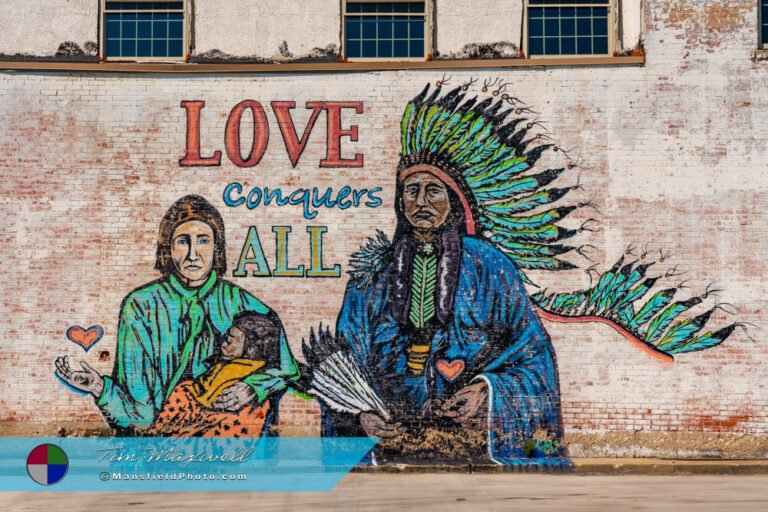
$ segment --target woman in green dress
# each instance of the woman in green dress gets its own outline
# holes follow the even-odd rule
[[[169,394],[181,380],[197,377],[206,371],[205,360],[213,353],[215,337],[227,332],[238,312],[248,311],[266,315],[274,313],[262,302],[244,290],[222,278],[226,270],[224,224],[220,213],[201,196],[188,195],[175,202],[161,220],[155,267],[163,277],[131,292],[123,301],[119,320],[115,362],[111,376],[102,375],[84,362],[79,363],[83,370],[74,370],[65,355],[56,359],[56,376],[77,390],[92,394],[106,421],[122,435],[139,435],[151,426]],[[276,368],[248,376],[224,391],[213,405],[220,410],[237,411],[248,405],[258,405],[270,399],[270,411],[262,435],[275,435],[279,397],[289,383],[298,379],[300,370],[287,345],[284,331],[281,326],[280,363]]]

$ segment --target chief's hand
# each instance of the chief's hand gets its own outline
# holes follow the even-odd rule
[[[458,391],[451,397],[440,404],[434,414],[452,419],[455,422],[467,426],[471,425],[481,418],[487,409],[488,399],[488,390],[486,382],[482,381],[477,383],[465,386]]]
[[[100,373],[83,361],[79,362],[83,370],[74,370],[70,367],[68,356],[59,356],[55,362],[55,374],[62,380],[74,388],[91,394],[96,398],[100,397],[104,386],[104,382]]]
[[[388,423],[380,415],[370,412],[362,412],[359,417],[360,425],[369,437],[390,438],[402,433],[403,429],[400,423]]]
[[[213,408],[216,409],[230,412],[234,412],[238,411],[256,399],[256,392],[247,384],[243,382],[237,382],[223,391],[212,403]]]

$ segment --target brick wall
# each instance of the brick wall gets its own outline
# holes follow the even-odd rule
[[[0,73],[0,199],[5,227],[0,234],[6,276],[0,294],[0,389],[0,421],[7,432],[49,430],[65,424],[102,425],[93,401],[65,389],[52,374],[53,357],[65,353],[108,374],[113,364],[117,314],[127,292],[157,277],[153,269],[157,224],[170,203],[189,192],[205,196],[222,212],[227,227],[229,268],[234,267],[249,225],[257,225],[268,261],[274,265],[274,225],[292,225],[291,264],[309,264],[306,225],[327,225],[323,260],[347,267],[347,257],[377,228],[393,231],[394,172],[399,152],[399,119],[406,101],[443,73],[426,70],[378,73],[184,76],[62,73]],[[700,293],[710,281],[724,289],[717,300],[739,306],[739,320],[765,325],[768,180],[764,172],[767,148],[768,62],[754,61],[756,2],[648,2],[644,18],[646,66],[493,70],[517,96],[534,106],[558,143],[580,159],[584,199],[594,198],[600,209],[601,230],[584,238],[599,250],[592,257],[608,268],[631,242],[674,253],[667,262],[689,272],[691,293]],[[753,343],[740,331],[714,350],[678,356],[671,365],[651,359],[604,324],[547,324],[558,358],[566,430],[581,454],[614,454],[649,441],[626,438],[610,449],[596,448],[591,437],[630,432],[654,435],[717,433],[763,437],[768,433],[768,355],[762,330],[752,330]],[[180,100],[205,99],[202,121],[203,150],[223,149],[224,124],[231,108],[247,97],[262,102],[293,100],[297,127],[303,127],[310,113],[301,107],[311,100],[363,101],[363,115],[345,111],[344,122],[359,125],[359,142],[343,141],[344,155],[365,154],[364,169],[321,169],[317,164],[325,155],[325,121],[322,115],[297,168],[291,167],[272,112],[267,108],[271,136],[265,156],[255,168],[237,168],[224,157],[220,168],[180,168],[177,161],[184,153],[185,117]],[[335,321],[347,279],[235,278],[228,277],[279,312],[295,354],[311,326]],[[307,222],[299,207],[229,208],[222,201],[223,188],[234,180],[250,187],[384,188],[380,208],[322,209],[316,219]],[[293,433],[317,432],[317,405],[291,396],[283,402],[282,424]],[[87,355],[65,339],[64,332],[72,325],[103,325],[106,335]],[[564,291],[585,287],[588,276],[578,271],[539,278],[545,287]],[[455,84],[489,72],[451,71]],[[705,442],[694,436],[689,453],[705,453]],[[643,455],[666,453],[663,447],[640,449],[630,452]],[[718,311],[711,323],[722,325],[733,320]],[[746,454],[764,455],[764,445]]]

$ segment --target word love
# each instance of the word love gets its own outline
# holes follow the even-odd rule
[[[291,164],[296,167],[305,148],[319,115],[324,111],[326,115],[326,157],[319,162],[320,168],[357,168],[363,166],[363,154],[355,154],[353,158],[342,158],[341,147],[342,138],[347,137],[352,141],[358,141],[358,125],[351,125],[347,128],[342,127],[342,112],[346,109],[353,109],[358,115],[363,112],[363,102],[317,101],[306,101],[306,109],[313,110],[300,138],[297,132],[291,113],[296,106],[294,101],[271,101],[271,106]],[[249,99],[238,103],[231,111],[225,126],[224,144],[227,155],[234,165],[243,168],[256,166],[261,160],[269,144],[270,134],[268,117],[261,103]],[[186,110],[187,121],[186,142],[186,154],[179,161],[179,166],[220,166],[222,154],[221,150],[216,150],[204,157],[201,147],[201,111],[205,105],[205,101],[182,101],[180,106]],[[241,138],[241,123],[247,111],[253,118],[253,140],[244,144]],[[247,154],[243,154],[243,146],[249,146]]]
[[[273,226],[272,230],[275,234],[276,257],[274,268],[270,270],[256,227],[250,226],[238,260],[237,268],[233,271],[233,277],[247,277],[249,268],[253,277],[297,277],[320,278],[338,278],[341,274],[341,268],[338,263],[330,267],[325,267],[323,263],[323,233],[328,231],[327,226],[307,226],[306,230],[309,235],[310,265],[307,269],[303,263],[291,268],[289,253],[289,235],[292,231],[291,226]]]

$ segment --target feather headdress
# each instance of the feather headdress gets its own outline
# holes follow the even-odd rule
[[[563,228],[556,223],[584,204],[552,207],[554,203],[575,187],[544,188],[576,164],[570,163],[560,168],[536,170],[536,164],[546,151],[559,151],[556,145],[542,142],[542,136],[530,133],[536,124],[520,115],[529,110],[511,106],[502,98],[470,99],[461,86],[445,94],[440,86],[431,92],[429,83],[421,93],[407,104],[401,122],[401,158],[398,168],[398,179],[402,181],[419,169],[419,164],[429,165],[441,180],[457,194],[464,208],[467,234],[483,236],[512,259],[526,282],[532,284],[524,269],[567,270],[577,267],[559,256],[577,248],[557,243],[577,234],[579,230]]]

